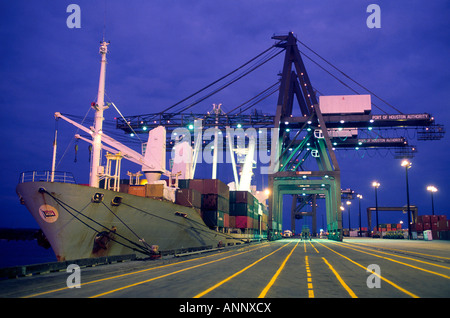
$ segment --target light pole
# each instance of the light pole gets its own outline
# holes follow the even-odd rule
[[[349,231],[349,237],[350,235],[351,228],[350,217],[350,209],[351,201],[347,201],[346,203],[348,206],[348,215]]]
[[[407,201],[407,207],[408,225],[408,239],[411,239],[411,220],[410,209],[409,190],[408,174],[408,170],[411,166],[411,163],[407,160],[403,160],[401,164],[402,167],[405,167],[406,175],[406,183]]]
[[[438,191],[438,189],[436,187],[432,186],[428,186],[427,188],[428,192],[429,190],[431,194],[432,210],[432,215],[436,214],[434,212],[434,202],[433,193]]]
[[[357,194],[357,198],[359,199],[359,227],[358,236],[361,237],[361,199],[364,197],[360,194]]]
[[[376,227],[378,233],[379,231],[378,214],[378,205],[377,194],[377,190],[380,185],[380,183],[376,181],[372,182],[372,185],[375,189],[375,195],[376,211]]]

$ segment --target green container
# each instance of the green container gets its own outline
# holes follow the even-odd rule
[[[181,179],[179,180],[178,181],[178,187],[181,189],[189,189],[189,187],[190,179]]]
[[[218,211],[206,210],[202,212],[202,216],[203,220],[208,227],[224,227],[225,216],[226,212],[222,211]]]
[[[248,216],[253,217],[253,207],[245,203],[230,203],[229,210],[230,215],[235,216]]]
[[[229,200],[231,204],[233,201],[233,204],[236,200],[236,191],[230,191],[229,194],[230,196]]]

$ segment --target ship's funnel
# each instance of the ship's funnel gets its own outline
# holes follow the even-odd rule
[[[166,152],[166,130],[163,126],[159,126],[149,131],[149,136],[147,144],[143,146],[143,152],[144,158],[146,165],[141,167],[144,173],[149,183],[160,179],[161,174],[165,172]]]

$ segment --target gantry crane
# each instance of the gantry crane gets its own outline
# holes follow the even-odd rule
[[[198,102],[189,105],[178,112],[168,112],[178,103],[159,113],[131,116],[117,119],[116,126],[128,134],[145,133],[158,126],[163,126],[168,130],[166,148],[169,152],[177,142],[186,141],[198,150],[215,145],[215,153],[219,148],[231,150],[234,154],[235,138],[228,138],[221,144],[217,143],[217,129],[221,132],[254,129],[260,131],[267,128],[266,145],[270,151],[270,164],[268,168],[268,178],[270,191],[269,202],[269,236],[282,231],[283,194],[295,195],[290,213],[299,213],[299,205],[317,198],[325,198],[327,225],[330,239],[342,240],[341,191],[341,177],[335,151],[342,149],[390,148],[396,150],[395,155],[402,158],[413,156],[416,150],[415,146],[409,144],[405,137],[383,137],[379,132],[400,128],[413,128],[418,130],[418,140],[440,140],[445,132],[444,127],[435,123],[434,117],[428,113],[406,114],[399,112],[395,114],[372,114],[370,94],[367,105],[356,111],[325,110],[325,104],[321,97],[317,98],[317,91],[312,85],[298,46],[299,41],[292,32],[286,35],[271,37],[277,42],[269,49],[279,49],[270,59],[284,51],[283,70],[278,82],[251,99],[251,103],[245,105],[244,110],[252,109],[250,113],[245,113],[240,106],[237,113],[219,111],[216,107],[209,114],[185,112]],[[264,114],[255,110],[254,105],[277,92],[278,96],[275,114]],[[194,133],[195,126],[200,120],[202,129],[215,128],[216,134],[211,143],[197,142],[201,135]],[[244,134],[247,139],[240,148],[247,151],[246,155],[253,157],[253,152],[256,151],[254,141],[248,135]],[[185,136],[173,139],[173,132],[181,127],[194,135],[194,140]],[[316,167],[306,166],[314,161]],[[297,108],[299,107],[300,115],[295,115]],[[233,166],[236,182],[236,168]],[[201,100],[214,95],[211,93]],[[341,96],[343,100],[351,96]],[[211,84],[196,93],[202,92]]]

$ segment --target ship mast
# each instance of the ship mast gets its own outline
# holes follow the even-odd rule
[[[104,105],[105,83],[106,63],[107,45],[110,44],[104,41],[100,45],[101,63],[101,67],[97,100],[97,103],[93,103],[92,107],[96,110],[95,115],[93,131],[92,156],[91,159],[90,184],[91,187],[99,187],[99,176],[101,164],[101,150],[102,146],[101,141],[103,122],[104,118],[103,115],[103,111],[109,107]]]

